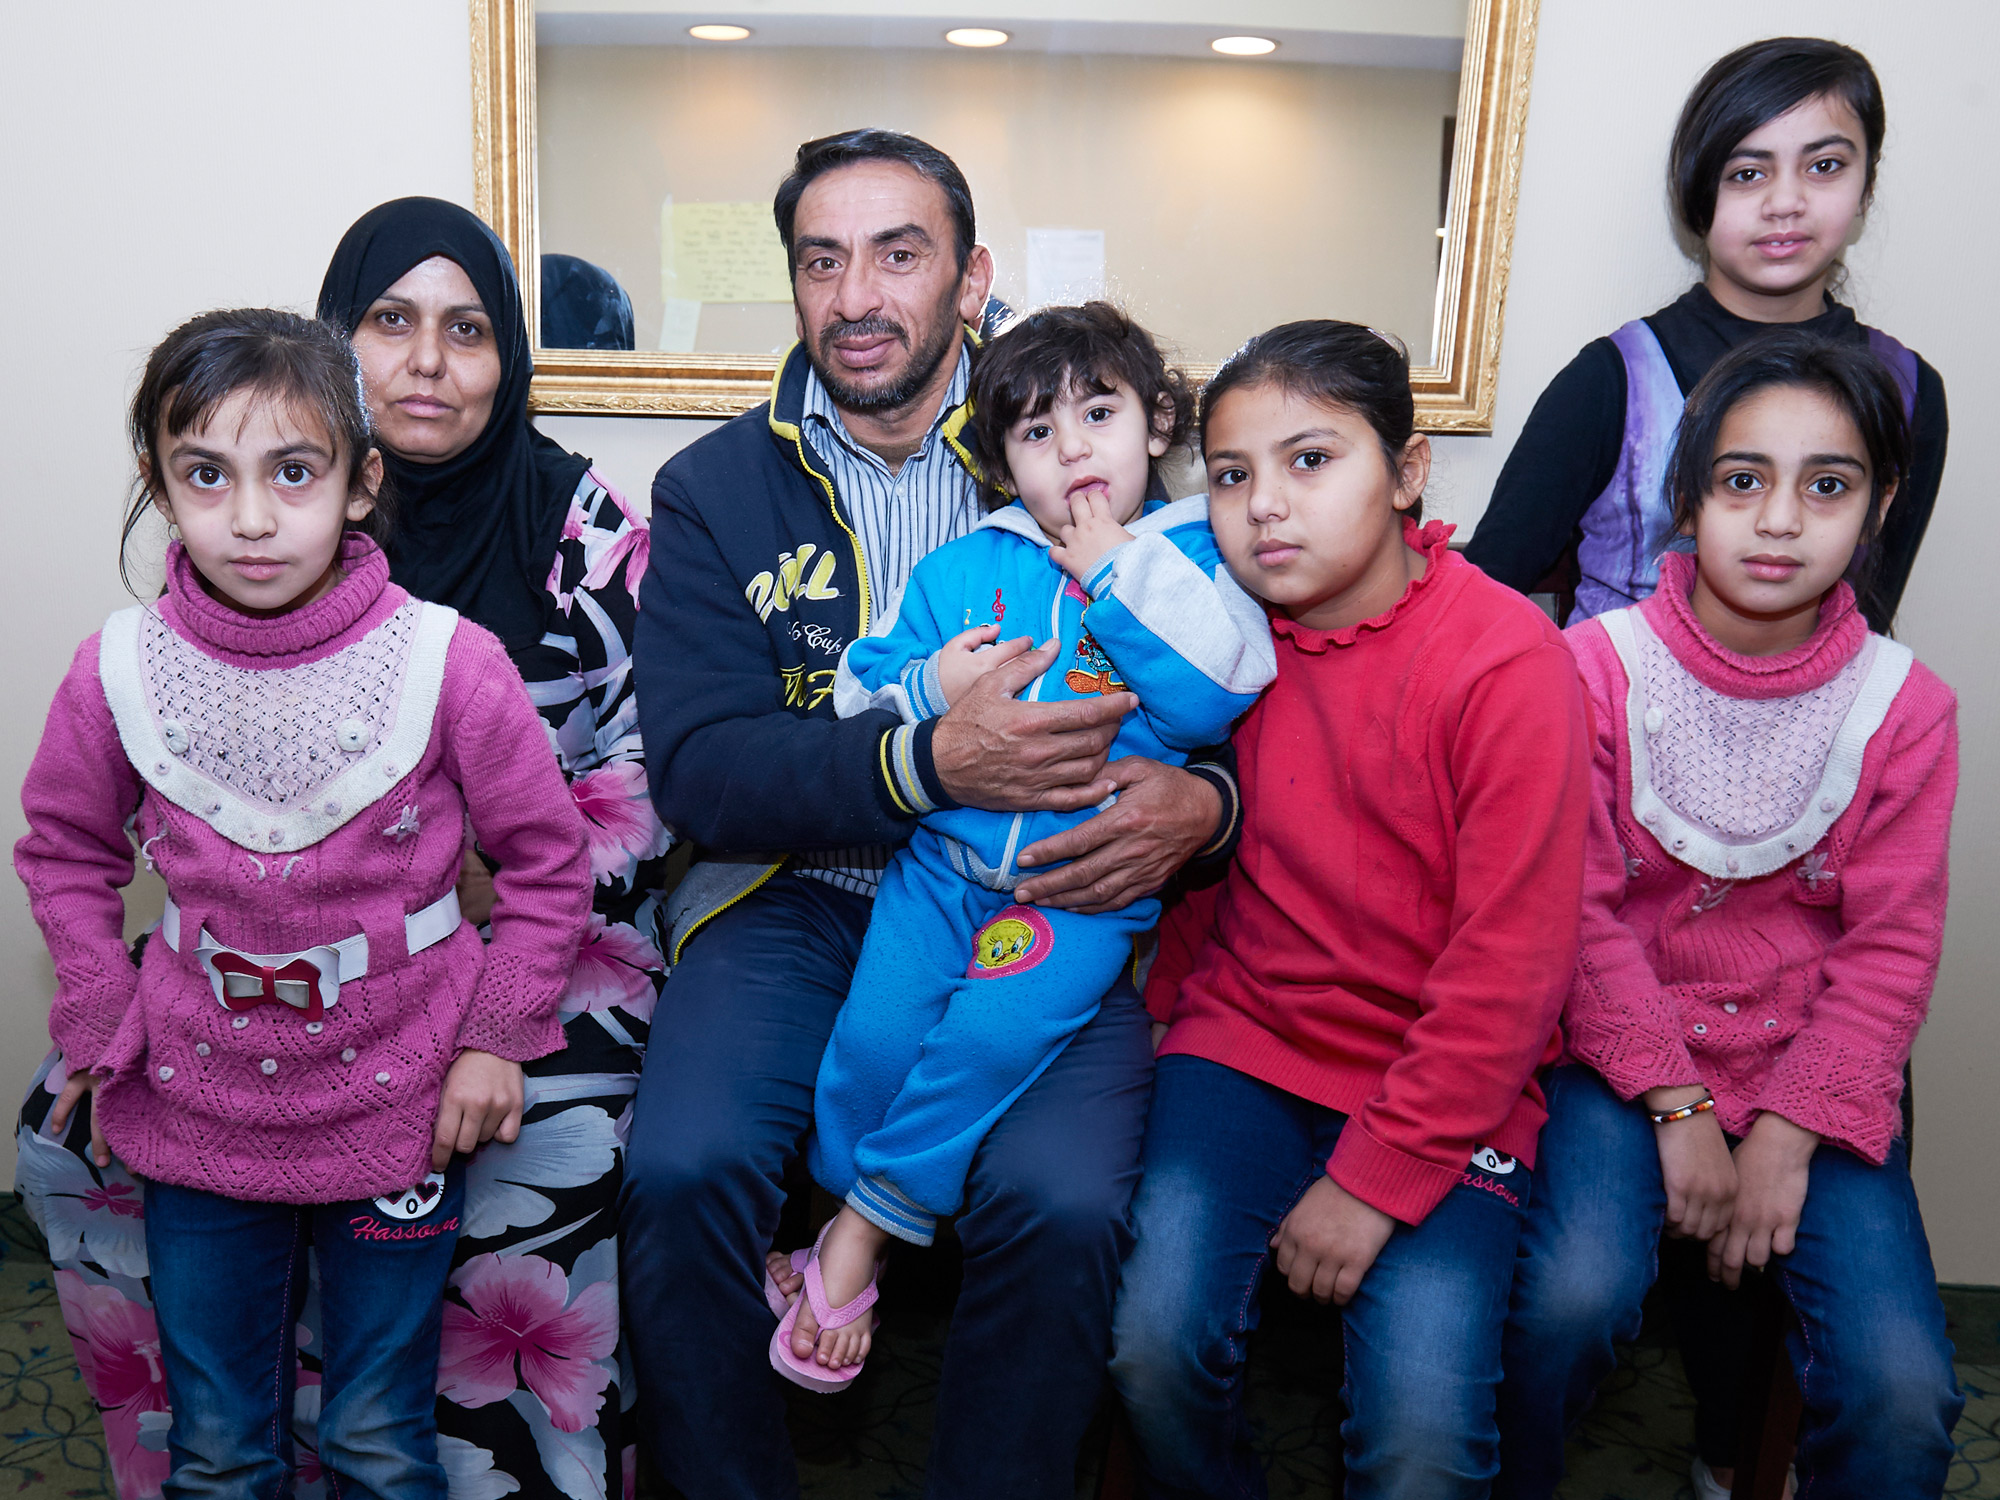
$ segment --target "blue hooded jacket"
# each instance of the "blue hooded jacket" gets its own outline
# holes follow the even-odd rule
[[[824,459],[814,449],[802,418],[809,362],[796,344],[780,363],[768,402],[733,418],[668,459],[653,481],[650,566],[642,585],[631,664],[651,795],[664,823],[695,846],[696,862],[667,899],[664,938],[670,964],[698,926],[772,877],[792,851],[906,842],[917,826],[917,813],[896,795],[885,750],[903,721],[885,709],[840,719],[832,702],[839,657],[850,643],[869,634],[885,602],[872,597],[858,537]],[[1226,812],[1214,850],[1230,849],[1241,818],[1226,743],[1189,764],[1215,784]],[[948,803],[929,758],[930,719],[903,740],[904,768],[921,778],[932,803]],[[966,407],[946,413],[939,436],[973,469],[961,439]]]
[[[1108,755],[1144,757],[1179,766],[1193,749],[1220,741],[1275,675],[1275,656],[1264,611],[1229,576],[1210,529],[1205,495],[1152,506],[1128,526],[1134,537],[1104,555],[1081,587],[1054,561],[1046,534],[1019,501],[985,517],[973,531],[920,559],[903,594],[871,634],[845,649],[835,682],[834,707],[843,718],[889,709],[908,726],[884,742],[894,792],[944,838],[957,873],[994,890],[1008,890],[1021,878],[1014,865],[1020,849],[1089,818],[1095,811],[1010,813],[936,804],[925,795],[925,778],[904,766],[903,744],[948,707],[939,679],[940,648],[967,628],[999,622],[1003,639],[1025,632],[1033,641],[1060,640],[1057,662],[1019,694],[1024,701],[1050,702],[1130,689],[1141,702],[1122,722]]]

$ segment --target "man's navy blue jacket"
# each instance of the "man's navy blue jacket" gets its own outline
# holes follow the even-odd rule
[[[641,591],[632,663],[649,785],[661,818],[676,834],[697,844],[699,860],[669,901],[669,963],[694,928],[768,879],[789,852],[906,842],[918,823],[916,813],[898,796],[883,744],[901,720],[886,710],[839,719],[831,697],[840,654],[851,640],[864,636],[887,601],[872,598],[858,537],[802,421],[809,363],[796,344],[779,365],[771,400],[727,422],[669,459],[653,481],[651,560]],[[920,729],[913,751],[925,791],[937,806],[954,805],[937,780],[929,749],[935,719]],[[963,404],[946,415],[939,434],[971,471],[975,468],[960,436],[968,414]],[[1215,778],[1233,831],[1235,792],[1227,773]]]

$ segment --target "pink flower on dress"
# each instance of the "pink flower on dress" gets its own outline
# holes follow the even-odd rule
[[[630,924],[609,924],[601,914],[593,914],[572,970],[564,1000],[565,1012],[590,1012],[622,1006],[649,1018],[657,994],[650,974],[664,968],[658,949]]]
[[[143,1204],[137,1195],[136,1187],[130,1183],[114,1181],[100,1187],[94,1187],[82,1195],[84,1204],[91,1210],[105,1210],[122,1217],[143,1218]]]
[[[650,555],[650,527],[648,519],[639,515],[619,492],[592,471],[591,476],[600,485],[627,522],[627,526],[617,532],[604,554],[591,562],[584,581],[587,586],[600,587],[609,580],[620,556],[626,559],[624,584],[636,604],[640,585],[648,566]]]
[[[591,470],[585,478],[601,487],[625,519],[624,526],[613,529],[590,525],[579,500],[573,499],[562,532],[562,541],[583,540],[586,569],[578,584],[579,590],[600,590],[617,574],[620,561],[624,561],[624,585],[635,602],[650,558],[650,531],[648,522],[634,511],[622,495]],[[546,586],[563,612],[569,610],[574,593],[561,590],[560,581],[564,559],[559,552]]]
[[[635,510],[619,490],[594,469],[590,469],[587,476],[601,488],[628,522],[643,528],[649,523]]]
[[[650,559],[650,529],[642,524],[636,524],[619,532],[592,558],[582,582],[584,587],[601,588],[615,576],[619,562],[624,561],[624,585],[635,602]]]
[[[325,1472],[317,1448],[295,1438],[295,1451],[294,1466],[298,1485],[308,1485],[324,1482]]]
[[[570,784],[571,795],[589,827],[591,866],[594,879],[629,876],[638,862],[663,854],[672,841],[657,817],[650,800],[643,766],[635,761],[615,761],[575,778]]]
[[[555,597],[559,609],[565,613],[569,610],[574,594],[561,589],[561,578],[565,560],[564,553],[558,548],[544,589]],[[584,537],[586,517],[579,499],[573,495],[561,532],[560,540],[566,542]]]
[[[141,1439],[142,1418],[149,1413],[167,1414],[169,1407],[156,1320],[152,1308],[133,1301],[109,1284],[89,1282],[75,1272],[58,1269],[54,1273],[59,1299],[86,1386],[101,1409],[107,1447],[122,1500],[148,1500],[159,1495],[170,1468],[168,1452],[145,1447]]]
[[[147,1274],[143,1221],[143,1199],[139,1188],[119,1164],[97,1169],[69,1149],[40,1135],[22,1131],[18,1138],[19,1154],[16,1185],[25,1200],[29,1214],[47,1239],[50,1258],[56,1266],[74,1270],[77,1261],[91,1261],[108,1273],[141,1278]]]
[[[532,1254],[501,1256],[487,1252],[470,1260],[450,1278],[468,1305],[446,1302],[437,1390],[448,1399],[472,1409],[506,1399],[522,1384],[546,1405],[555,1428],[566,1433],[581,1432],[593,1422],[613,1373],[601,1362],[614,1352],[618,1329],[616,1285],[607,1281],[588,1284],[570,1304],[568,1279],[559,1266]]]

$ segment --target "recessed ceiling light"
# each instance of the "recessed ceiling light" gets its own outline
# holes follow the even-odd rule
[[[1227,36],[1211,40],[1211,49],[1217,53],[1232,56],[1258,56],[1267,55],[1277,50],[1278,42],[1268,38],[1252,36]]]
[[[987,48],[1001,46],[1010,41],[1010,34],[1002,30],[978,27],[964,27],[948,30],[944,35],[945,41],[958,46],[976,48]]]
[[[699,24],[690,27],[688,33],[693,38],[706,41],[738,41],[746,39],[752,34],[750,28],[733,24]]]

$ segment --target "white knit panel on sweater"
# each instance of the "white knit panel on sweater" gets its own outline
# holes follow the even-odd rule
[[[411,600],[356,643],[308,665],[251,670],[220,661],[186,642],[151,613],[141,624],[141,653],[148,704],[171,749],[193,770],[247,799],[281,809],[313,796],[374,747],[385,725],[393,725],[421,607]]]
[[[1625,725],[1631,780],[1632,817],[1676,860],[1720,880],[1752,879],[1771,873],[1814,847],[1846,810],[1859,786],[1863,759],[1915,661],[1907,646],[1872,635],[1832,680],[1803,694],[1764,700],[1735,698],[1705,687],[1686,670],[1647,623],[1639,606],[1597,616],[1627,674]]]
[[[1859,651],[1826,684],[1794,697],[1755,699],[1729,697],[1703,684],[1684,668],[1657,634],[1643,630],[1636,641],[1643,682],[1652,786],[1662,801],[1688,821],[1728,841],[1760,840],[1797,823],[1821,785],[1829,754],[1866,675],[1868,650]]]

